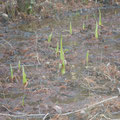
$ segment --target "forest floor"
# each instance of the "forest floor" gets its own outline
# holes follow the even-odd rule
[[[37,15],[28,15],[19,13],[14,19],[10,19],[4,22],[1,15],[0,17],[0,87],[0,119],[3,120],[42,120],[93,120],[120,119],[120,100],[119,96],[120,92],[120,26],[120,9],[119,5],[103,5],[91,1],[86,4],[84,3],[71,1],[67,3],[67,0],[66,3],[58,2],[51,7],[46,6],[49,2],[45,3],[40,13],[37,12]],[[62,34],[65,63],[65,74],[62,75],[60,66],[62,62],[60,58],[60,50],[56,52],[57,43],[60,43]],[[23,85],[23,65],[27,78],[27,82]],[[96,29],[96,20],[98,24],[99,22],[100,11],[101,13],[102,25],[99,25],[97,30]],[[48,37],[52,32],[52,37],[51,42],[48,42]],[[5,3],[1,3],[2,9],[4,13]],[[70,34],[70,23],[72,27],[72,34]],[[96,38],[95,34],[98,34],[98,38]]]

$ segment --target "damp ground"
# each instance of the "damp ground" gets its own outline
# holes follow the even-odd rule
[[[95,33],[96,23],[99,19],[99,12],[97,8],[83,11],[78,10],[64,13],[66,14],[59,15],[59,17],[49,18],[39,21],[23,22],[25,21],[13,22],[4,24],[0,22],[0,114],[7,114],[4,116],[0,116],[2,120],[9,120],[13,119],[18,120],[22,120],[26,119],[33,120],[43,119],[46,114],[46,119],[55,120],[87,120],[91,119],[95,120],[114,119],[120,119],[120,101],[119,97],[110,101],[105,102],[90,109],[84,110],[84,108],[88,107],[103,100],[114,97],[119,95],[120,79],[120,11],[120,7],[100,7],[101,12],[102,16],[102,25],[98,27],[98,31],[99,37],[95,39]],[[63,76],[59,67],[59,65],[61,62],[59,55],[60,54],[56,54],[56,50],[57,42],[60,42],[61,34],[63,39],[63,47],[65,56],[66,64],[65,68],[66,72]],[[22,82],[22,67],[20,70],[18,67],[19,60],[21,62],[21,66],[24,66],[28,81],[28,83],[25,87]],[[13,68],[13,73],[14,77],[11,80],[10,65],[11,64]],[[52,33],[53,34],[52,39],[50,43],[48,41],[48,36]],[[70,27],[70,21],[72,25],[72,34],[69,33]],[[88,62],[86,62],[86,55],[89,50]],[[32,116],[26,117],[21,117],[27,114]],[[75,112],[73,111],[80,110],[82,111]],[[68,115],[63,115],[64,113],[68,113]],[[19,116],[17,119],[14,115]],[[38,113],[38,116],[33,116]],[[14,116],[7,116],[9,114]],[[83,24],[85,25],[83,29]],[[70,112],[74,112],[70,114]]]

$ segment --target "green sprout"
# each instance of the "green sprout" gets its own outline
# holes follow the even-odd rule
[[[78,12],[76,12],[76,16],[79,16],[81,14]]]
[[[60,59],[63,60],[64,60],[64,55],[63,52],[64,54],[63,48],[62,39],[63,39],[61,34],[60,48],[60,52],[61,54],[60,55]]]
[[[86,17],[86,20],[88,20],[88,14]]]
[[[22,106],[24,106],[24,105],[25,101],[24,103],[25,96],[25,94],[22,99]]]
[[[88,0],[83,0],[84,5],[85,4],[88,4]]]
[[[62,61],[62,67],[61,72],[63,76],[65,73],[65,61],[66,60]],[[64,57],[64,50],[62,54],[63,54]]]
[[[70,31],[69,31],[72,36],[72,25],[70,21]]]
[[[48,37],[48,42],[51,42],[52,36],[52,32]]]
[[[27,11],[28,14],[32,14],[33,10],[33,6],[31,5],[29,5]]]
[[[24,66],[22,66],[23,79],[23,85],[26,85],[27,83],[26,72],[25,74]]]
[[[89,58],[89,50],[87,50],[86,57],[86,66],[88,66]]]
[[[98,39],[98,25],[96,21],[96,25],[95,34],[95,38]]]
[[[102,25],[101,18],[101,10],[99,8],[99,25],[101,26]]]
[[[33,12],[35,1],[36,0],[28,0],[28,3],[26,0],[25,8],[26,6],[26,11],[28,14],[32,14]]]
[[[94,13],[93,15],[94,19],[96,19],[96,15]]]
[[[85,29],[85,23],[83,21],[83,26],[82,27],[84,31]]]
[[[11,64],[10,65],[11,76],[12,81],[14,77],[13,74],[13,69]]]
[[[57,56],[59,53],[59,42],[57,42],[56,53]]]
[[[21,64],[20,59],[18,65],[19,71],[21,68]]]
[[[61,71],[62,75],[65,74],[65,65],[64,52],[62,42],[62,35],[61,35],[60,48],[60,59],[62,63],[63,64],[59,65],[61,67]]]

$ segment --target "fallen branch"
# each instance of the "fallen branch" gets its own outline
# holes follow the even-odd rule
[[[108,117],[103,114],[101,114],[101,117],[103,117],[108,120],[120,120],[120,119],[113,119]]]
[[[111,97],[103,100],[94,104],[90,105],[87,107],[71,112],[66,112],[68,113],[59,114],[62,116],[68,115],[79,112],[85,111],[99,105],[112,100],[115,99],[119,98],[117,97],[119,96],[113,96],[115,97]],[[25,113],[21,114],[14,114],[16,113],[12,114],[8,114],[0,113],[0,116],[4,116],[17,118],[30,117],[34,117],[45,118],[45,117],[49,115],[47,114],[23,114]]]
[[[47,120],[46,119],[49,114],[48,112],[43,118],[43,120]]]
[[[38,117],[42,118],[47,114],[18,114],[20,115],[14,114],[16,115],[12,114],[8,114],[0,113],[0,116],[4,116],[17,118],[30,117]]]
[[[89,106],[82,109],[77,110],[72,112],[69,112],[61,114],[62,115],[67,115],[79,112],[84,111],[85,111],[94,107],[103,103],[110,101],[114,99],[117,99],[119,97],[117,96],[113,96],[115,97],[111,97],[103,100],[94,104],[90,105]]]

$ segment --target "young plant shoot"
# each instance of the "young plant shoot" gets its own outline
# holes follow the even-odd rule
[[[96,21],[96,25],[95,34],[95,38],[98,39],[98,23]]]
[[[101,16],[101,10],[99,8],[99,25],[101,26],[102,25]]]
[[[70,33],[72,36],[72,25],[70,21]]]
[[[88,19],[88,14],[86,17],[86,22]]]
[[[83,21],[83,27],[82,27],[84,31],[85,29],[85,23]]]
[[[61,34],[60,46],[60,53],[61,53],[62,53],[63,49],[62,39],[63,39]],[[63,56],[60,54],[60,59],[63,60]]]
[[[64,52],[62,42],[62,35],[61,35],[60,48],[60,59],[62,63],[61,70],[62,75],[65,74],[65,65]]]
[[[21,62],[19,60],[18,67],[20,71],[21,68]]]
[[[48,41],[50,44],[52,37],[52,32],[48,37]]]
[[[22,70],[23,78],[23,84],[26,88],[28,82],[27,81],[26,72],[25,74],[24,66],[22,66]]]
[[[89,50],[87,50],[86,57],[86,66],[88,66],[89,58]]]
[[[56,55],[59,55],[59,42],[57,42],[56,53]]]
[[[25,94],[22,99],[22,106],[24,106],[24,105],[25,101],[24,103],[25,96]]]
[[[13,69],[11,63],[10,66],[11,78],[13,81]]]

